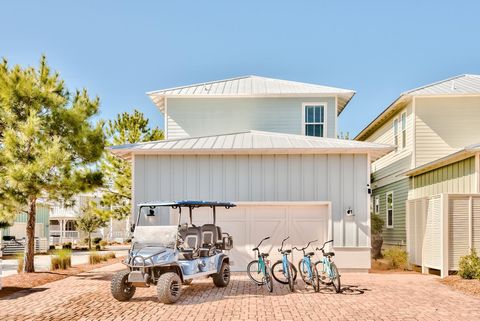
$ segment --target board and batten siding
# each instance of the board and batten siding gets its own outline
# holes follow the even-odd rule
[[[368,157],[364,154],[330,154],[326,155],[135,155],[133,160],[134,174],[133,204],[157,200],[163,201],[189,199],[240,201],[330,201],[332,205],[332,232],[336,247],[370,247],[370,217],[368,211],[368,201],[367,186],[369,182],[368,171]],[[355,215],[348,217],[345,213],[348,208],[353,209]],[[135,205],[134,213],[138,213]]]
[[[412,182],[412,188],[409,193],[409,199],[413,199],[430,196],[443,193],[448,193],[465,194],[476,193],[478,184],[475,166],[475,156],[426,172],[411,178]]]
[[[373,190],[372,197],[372,202],[378,195],[380,202],[380,216],[386,221],[387,212],[386,205],[386,194],[393,191],[393,228],[388,228],[384,227],[383,233],[383,237],[385,244],[392,245],[406,245],[406,201],[408,197],[409,183],[408,177]]]
[[[480,132],[479,128],[480,120],[480,97],[447,97],[431,98],[417,97],[415,105],[416,117],[416,147],[416,167],[438,159],[443,157],[469,145],[480,142]]]
[[[303,103],[326,103],[326,137],[337,138],[336,127],[336,109],[334,97],[276,98],[168,98],[166,113],[166,131],[168,139],[213,135],[253,130],[293,134],[302,134],[302,115]]]

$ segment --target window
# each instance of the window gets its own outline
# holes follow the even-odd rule
[[[374,212],[375,214],[379,214],[380,212],[380,196],[378,195],[376,195],[374,199]]]
[[[406,113],[402,113],[401,115],[401,119],[402,141],[402,148],[403,150],[406,146]]]
[[[304,134],[308,136],[324,137],[325,125],[325,116],[324,105],[316,104],[304,104]]]
[[[386,194],[386,227],[389,228],[393,228],[393,217],[394,213],[393,198],[393,192],[390,192]]]
[[[397,149],[398,147],[398,119],[396,119],[398,118],[394,119],[393,124],[394,140],[394,145]]]

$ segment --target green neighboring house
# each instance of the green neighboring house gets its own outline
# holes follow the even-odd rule
[[[49,234],[49,225],[50,207],[48,204],[38,203],[37,204],[36,220],[35,237],[43,237],[47,238]],[[16,215],[13,225],[9,227],[1,228],[1,236],[15,236],[16,239],[23,239],[26,235],[27,213],[20,213]]]
[[[417,88],[403,93],[354,138],[355,140],[396,145],[396,150],[372,163],[372,210],[385,218],[386,224],[384,232],[385,244],[407,246],[407,200],[433,196],[440,193],[479,193],[478,181],[479,170],[478,153],[471,147],[480,141],[480,75],[461,75]],[[467,149],[468,153],[461,153]]]

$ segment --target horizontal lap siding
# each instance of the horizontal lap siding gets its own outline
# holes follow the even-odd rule
[[[413,185],[412,198],[424,197],[444,193],[454,193],[467,194],[476,192],[476,186],[477,182],[475,168],[475,157],[470,157],[470,158],[442,167],[417,176],[413,177]]]
[[[332,201],[333,233],[336,246],[369,246],[369,229],[367,224],[369,220],[367,186],[368,180],[366,155],[349,155],[245,155],[227,156],[219,155],[157,156],[151,155],[145,156],[137,154],[134,158],[134,204],[148,201],[161,200],[201,199],[206,200],[251,201]],[[356,214],[347,218],[344,214],[349,207]]]
[[[416,97],[416,166],[418,166],[436,160],[468,145],[480,142],[480,136],[478,128],[480,121],[480,97],[454,97],[428,98]]]
[[[405,223],[406,213],[406,201],[408,197],[409,181],[407,178],[395,182],[373,190],[372,199],[379,194],[380,198],[380,216],[385,219],[385,225],[386,223],[386,194],[389,192],[393,192],[394,204],[394,228],[384,228],[383,237],[386,244],[397,244],[404,245],[406,242],[406,227]]]
[[[327,137],[336,138],[336,117],[335,98],[330,97],[304,98],[186,98],[169,98],[167,110],[167,134],[169,139],[230,133],[251,130],[257,130],[293,134],[302,134],[302,104],[307,102],[326,103],[326,113]]]
[[[49,217],[50,209],[51,208],[46,205],[42,204],[37,204],[36,209],[36,223],[39,224],[43,224],[43,235],[48,236],[49,234]],[[21,223],[27,223],[28,217],[29,216],[25,213],[20,213],[16,215],[14,223],[16,222]],[[8,228],[3,228],[2,231],[3,235],[9,235],[9,228],[7,227]]]

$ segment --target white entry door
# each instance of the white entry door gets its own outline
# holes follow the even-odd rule
[[[242,204],[230,209],[217,209],[217,223],[223,231],[229,233],[233,238],[234,246],[229,255],[234,263],[232,267],[233,271],[245,271],[247,265],[254,257],[253,248],[265,237],[270,236],[269,240],[265,241],[259,249],[263,252],[270,253],[271,262],[281,258],[278,250],[283,239],[290,236],[285,248],[289,248],[293,246],[302,247],[312,240],[319,240],[311,249],[327,240],[329,232],[329,207],[327,203],[315,205],[298,202],[293,205],[276,205],[272,203],[265,205],[258,203],[250,205]],[[211,209],[194,209],[193,222],[196,226],[212,222]],[[301,257],[301,253],[293,251],[295,264]],[[184,213],[182,221],[186,221],[189,213]],[[176,215],[172,215],[172,223],[176,223]]]

